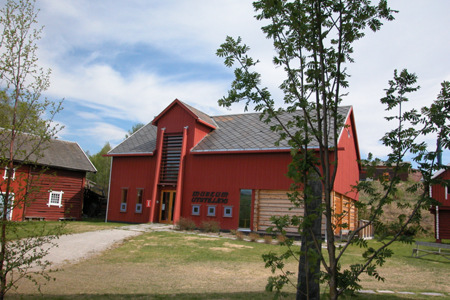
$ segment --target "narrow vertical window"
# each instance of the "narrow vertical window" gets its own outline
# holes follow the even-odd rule
[[[136,213],[142,213],[142,209],[143,195],[143,189],[137,189],[136,207],[135,210]]]
[[[6,180],[8,175],[8,172],[9,168],[7,167],[5,167],[3,179]],[[15,180],[16,170],[14,167],[11,178],[13,180]]]
[[[449,199],[448,198],[448,186],[445,186],[445,200]]]
[[[122,189],[121,198],[120,212],[126,212],[127,208],[127,201],[128,193],[128,189]]]

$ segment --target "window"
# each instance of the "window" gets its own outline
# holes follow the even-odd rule
[[[49,201],[47,205],[50,207],[51,206],[55,206],[62,207],[62,196],[64,192],[62,191],[57,192],[49,190]]]
[[[445,200],[449,199],[448,198],[448,186],[445,186]]]
[[[432,197],[432,187],[430,184],[429,189],[429,197]]]
[[[216,206],[208,206],[207,215],[208,216],[216,216]]]
[[[122,189],[121,198],[120,212],[126,212],[127,208],[127,201],[128,189]]]
[[[199,216],[200,214],[200,205],[192,205],[192,212],[191,214],[195,216]]]
[[[230,206],[224,206],[224,212],[223,216],[226,217],[232,217],[232,207]]]
[[[11,220],[12,218],[13,206],[14,198],[14,194],[10,193],[9,198],[7,212],[7,220]],[[3,212],[4,196],[5,193],[0,193],[0,217],[1,217]]]
[[[136,213],[142,213],[142,209],[143,195],[143,189],[137,189],[136,207],[135,210]]]
[[[9,168],[7,167],[5,167],[3,178],[5,181],[7,178],[7,172]],[[13,169],[12,180],[15,180],[15,176],[16,170],[15,168]]]

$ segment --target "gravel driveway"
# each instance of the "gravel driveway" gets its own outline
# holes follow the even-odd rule
[[[172,230],[173,226],[171,225],[159,224],[139,224],[137,225],[131,225],[114,229],[95,231],[76,234],[64,235],[53,241],[59,246],[51,248],[49,253],[44,259],[49,261],[52,265],[52,267],[67,263],[73,263],[87,258],[110,248],[114,245],[123,241],[128,238],[142,234],[143,232],[160,231],[165,231]]]

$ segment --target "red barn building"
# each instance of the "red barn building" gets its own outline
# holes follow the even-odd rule
[[[115,221],[139,223],[156,222],[174,224],[181,217],[192,219],[199,227],[202,221],[213,220],[220,224],[220,228],[225,230],[245,228],[255,231],[265,230],[270,224],[270,217],[274,215],[297,214],[302,213],[302,209],[288,210],[292,205],[286,195],[292,182],[286,175],[291,158],[289,145],[283,141],[276,147],[274,143],[279,138],[278,134],[271,131],[268,125],[259,120],[259,113],[253,113],[217,116],[212,117],[176,99],[150,123],[140,129],[108,153],[112,158],[107,216],[107,221]],[[353,110],[350,106],[340,108],[340,112],[345,118],[345,127],[341,128],[339,140],[339,167],[334,189],[334,205],[337,213],[348,212],[339,223],[346,222],[353,229],[357,221],[357,213],[353,203],[359,198],[351,188],[359,179],[359,154]]]
[[[80,220],[82,216],[83,197],[86,178],[86,172],[97,172],[85,153],[77,143],[53,139],[40,145],[40,157],[32,156],[29,160],[38,162],[34,164],[24,164],[17,160],[17,166],[14,170],[11,188],[12,196],[10,198],[11,208],[8,213],[8,218],[13,221],[32,220],[30,219],[50,220],[73,219]],[[27,154],[32,143],[23,142],[29,135],[18,136],[17,142]],[[6,187],[6,168],[0,168],[1,175],[0,182],[0,192],[4,195]],[[22,204],[20,199],[24,199],[24,195],[27,195],[27,205]],[[18,151],[18,156],[22,155]]]
[[[450,203],[449,186],[448,184],[450,180],[450,164],[448,164],[446,169],[442,169],[434,174],[433,178],[437,178],[447,181],[447,185],[440,184],[432,185],[430,188],[430,197],[440,202],[440,205],[432,207],[431,211],[435,218],[435,234],[436,242],[441,242],[442,239],[450,239]]]

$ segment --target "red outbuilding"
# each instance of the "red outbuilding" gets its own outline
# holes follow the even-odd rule
[[[438,184],[430,186],[430,197],[440,202],[440,205],[432,207],[431,212],[435,218],[435,234],[436,242],[441,242],[442,239],[450,239],[450,202],[449,187],[448,183],[450,180],[450,164],[448,164],[446,169],[442,169],[434,174],[433,178],[437,178],[441,180],[447,180],[447,185],[443,184]]]
[[[38,143],[31,141],[37,137],[25,134],[19,135],[16,142],[24,152],[18,151],[17,158],[11,184],[10,208],[8,214],[10,220],[17,221],[38,219],[43,220],[81,219],[82,215],[83,197],[86,179],[86,172],[97,172],[85,153],[77,143],[53,139],[39,145],[39,156],[31,155],[30,160],[37,164],[25,164],[18,159],[26,153],[31,153]],[[0,181],[0,194],[4,195],[6,189],[7,169],[0,167],[1,176]],[[21,201],[27,197],[26,205]],[[7,133],[1,138],[6,137]]]
[[[217,116],[210,116],[176,99],[150,123],[140,129],[108,153],[112,158],[107,216],[107,220],[138,223],[155,222],[174,224],[182,217],[192,219],[199,227],[203,221],[214,220],[220,224],[220,228],[226,230],[245,228],[255,231],[264,231],[270,224],[271,215],[302,214],[302,208],[289,210],[292,206],[286,195],[292,182],[286,175],[291,161],[290,148],[286,141],[274,146],[280,136],[270,130],[269,126],[259,119],[259,113],[252,113]],[[345,119],[345,125],[340,130],[338,149],[339,165],[333,195],[333,202],[336,213],[344,213],[344,218],[337,223],[348,223],[353,230],[357,222],[357,212],[353,204],[358,200],[357,193],[350,188],[359,181],[359,151],[352,106],[340,107],[340,113]]]

